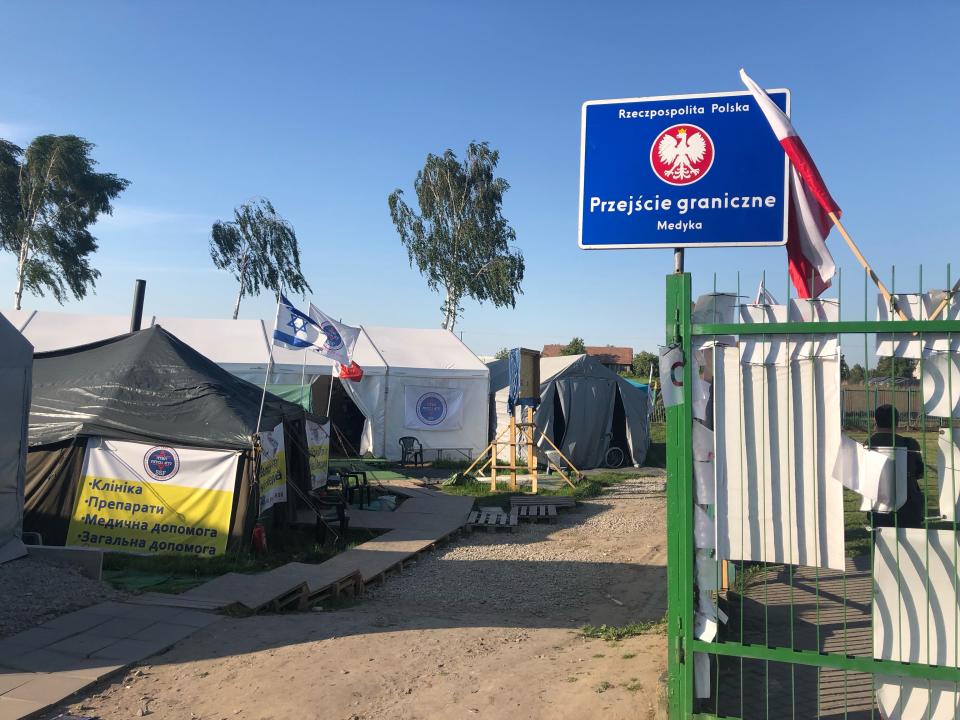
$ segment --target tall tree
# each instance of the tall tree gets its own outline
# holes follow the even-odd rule
[[[217,268],[230,272],[240,285],[233,312],[233,319],[237,319],[242,298],[246,295],[258,295],[263,288],[278,293],[282,291],[301,293],[311,289],[301,270],[299,246],[293,227],[276,212],[269,200],[259,199],[242,205],[234,210],[234,221],[217,221],[213,224],[210,245],[210,254]]]
[[[497,352],[494,356],[496,360],[505,360],[509,358],[509,352],[508,348],[504,347],[497,351]]]
[[[500,154],[484,142],[470,144],[462,162],[450,148],[440,156],[429,154],[422,169],[418,172],[414,185],[420,212],[416,212],[407,205],[399,188],[388,196],[390,213],[410,260],[427,279],[428,288],[444,292],[442,327],[452,331],[462,311],[461,300],[469,296],[479,302],[490,301],[497,307],[514,306],[524,275],[523,255],[511,246],[517,236],[501,213],[502,197],[509,187],[507,181],[494,175]]]
[[[633,359],[632,368],[634,375],[642,378],[646,378],[650,377],[650,371],[652,367],[652,375],[655,379],[659,377],[659,359],[657,355],[646,351],[642,351],[634,355]]]
[[[908,358],[883,357],[878,359],[876,368],[870,372],[871,377],[880,378],[912,378],[917,364],[916,360]]]
[[[846,381],[848,385],[862,385],[866,379],[864,367],[857,362],[850,370]]]
[[[579,337],[574,337],[569,343],[560,350],[560,354],[564,356],[577,355],[587,353],[583,339]]]
[[[0,138],[0,248],[17,256],[14,306],[20,310],[24,291],[41,296],[48,290],[61,305],[71,293],[75,299],[83,299],[101,273],[90,265],[90,257],[98,248],[97,240],[89,230],[101,214],[113,212],[111,202],[129,185],[129,181],[110,173],[95,172],[96,161],[90,156],[94,144],[74,135],[44,135],[36,137],[25,150]]]

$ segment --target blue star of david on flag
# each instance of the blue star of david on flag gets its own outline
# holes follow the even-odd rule
[[[318,324],[307,315],[295,308],[282,293],[278,305],[276,321],[273,336],[273,344],[295,350],[311,348],[320,349],[326,340],[326,336],[321,330]]]

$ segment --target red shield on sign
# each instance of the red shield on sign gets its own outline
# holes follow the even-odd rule
[[[689,185],[701,179],[709,172],[714,160],[714,144],[708,133],[700,127],[690,124],[679,124],[668,128],[659,134],[652,144],[650,152],[650,161],[652,169],[661,180],[675,186]]]

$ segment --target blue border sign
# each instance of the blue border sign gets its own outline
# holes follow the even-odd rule
[[[585,249],[711,247],[784,245],[786,241],[789,166],[787,157],[750,92],[737,92],[589,101],[582,106],[579,229],[578,245]],[[785,88],[767,91],[776,104],[789,116],[790,94]]]

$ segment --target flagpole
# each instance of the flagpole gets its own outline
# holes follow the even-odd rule
[[[874,271],[842,224],[839,218],[835,212],[827,212],[828,216],[846,242],[857,259],[873,281],[882,294],[888,305],[892,307],[901,320],[907,321],[908,319],[904,313],[897,305],[890,292]]]
[[[338,363],[335,363],[331,370],[328,396],[328,400],[326,412],[326,418],[330,421],[330,411],[332,400],[332,394],[333,384],[335,379],[335,375],[334,370],[338,367]]]
[[[263,385],[261,401],[257,420],[256,433],[259,433],[265,404],[266,390],[273,364],[273,346],[274,338],[272,332],[268,341],[269,353],[269,357]],[[277,308],[274,319],[273,331],[276,332],[277,326],[277,318],[280,306],[280,292],[277,293]]]

